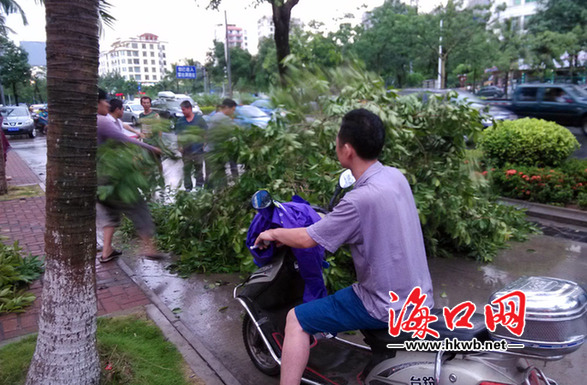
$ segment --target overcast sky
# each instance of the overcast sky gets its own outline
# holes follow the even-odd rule
[[[105,27],[100,42],[102,51],[107,50],[112,42],[118,38],[134,37],[146,32],[157,34],[160,40],[168,42],[169,62],[174,63],[186,58],[193,58],[203,63],[207,53],[212,46],[216,25],[224,23],[224,10],[227,11],[228,23],[247,29],[249,42],[254,54],[257,44],[257,20],[265,15],[271,15],[271,6],[266,2],[257,7],[253,7],[254,0],[223,0],[221,12],[206,10],[207,0],[112,0],[113,7],[109,12],[117,19],[113,28]],[[356,16],[355,24],[359,22],[363,13],[383,4],[384,0],[302,0],[292,9],[292,17],[299,18],[305,23],[314,20],[322,22],[330,29],[336,29],[343,15],[350,13]],[[9,15],[6,24],[17,33],[9,35],[16,42],[25,41],[46,41],[44,7],[33,0],[17,0],[25,11],[29,24],[24,27],[19,15]],[[442,0],[420,0],[419,5],[425,12]]]

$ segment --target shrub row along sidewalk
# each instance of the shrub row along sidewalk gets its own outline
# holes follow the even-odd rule
[[[0,200],[0,233],[1,241],[7,244],[11,244],[18,240],[25,256],[29,254],[44,256],[45,195],[33,197],[19,198],[8,200]],[[143,306],[150,303],[147,297],[123,270],[115,263],[101,264],[97,262],[96,267],[98,310],[99,315],[109,314],[128,310]],[[37,323],[41,305],[42,278],[33,283],[29,291],[37,297],[32,306],[28,307],[24,313],[0,314],[0,342],[37,331]],[[6,174],[12,176],[9,186],[15,186],[37,184],[41,182],[20,157],[12,150],[8,155]]]

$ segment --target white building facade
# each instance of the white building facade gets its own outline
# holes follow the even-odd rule
[[[100,54],[100,58],[99,75],[103,76],[110,73],[117,73],[123,76],[127,80],[134,80],[138,83],[144,85],[154,85],[162,79],[168,67],[166,48],[167,43],[159,40],[157,35],[149,33],[144,33],[140,36],[126,39],[119,39],[112,44],[110,50]]]
[[[234,24],[229,24],[226,26],[223,24],[217,26],[215,30],[215,40],[219,42],[225,43],[226,39],[228,39],[228,47],[233,48],[237,47],[249,51],[249,47],[248,34],[247,30],[238,26]]]

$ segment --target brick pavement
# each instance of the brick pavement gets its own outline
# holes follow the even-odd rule
[[[25,255],[29,254],[44,256],[45,196],[5,201],[0,201],[0,234],[2,241],[8,244],[18,241]],[[150,303],[149,299],[124,271],[114,262],[103,264],[96,262],[96,269],[98,314],[101,315],[130,310]],[[23,313],[0,314],[0,341],[17,337],[37,331],[37,322],[41,304],[42,278],[32,284],[30,290],[37,298],[31,306]],[[22,159],[12,150],[8,155],[6,174],[13,177],[8,185],[18,185],[37,184],[41,182]]]

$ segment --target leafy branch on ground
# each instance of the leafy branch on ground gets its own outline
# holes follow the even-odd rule
[[[39,257],[30,255],[27,257],[22,257],[22,250],[17,242],[10,246],[0,242],[0,313],[21,312],[35,300],[35,296],[26,290],[30,284],[40,276],[43,272],[43,261]]]
[[[481,161],[466,150],[465,137],[475,140],[483,129],[479,112],[465,104],[447,103],[441,98],[432,97],[426,104],[414,97],[400,97],[386,90],[382,79],[355,65],[328,71],[295,67],[295,58],[290,58],[290,82],[287,89],[273,89],[272,102],[285,114],[276,114],[265,130],[255,127],[249,129],[237,128],[230,132],[216,134],[214,149],[208,159],[216,168],[213,190],[203,190],[190,194],[178,191],[173,203],[152,202],[151,207],[158,231],[159,247],[181,256],[174,268],[186,275],[194,271],[209,272],[250,271],[255,267],[245,244],[246,232],[255,212],[250,208],[249,199],[258,189],[267,189],[275,199],[286,201],[295,193],[312,203],[326,207],[341,170],[335,154],[335,140],[342,116],[353,108],[367,108],[380,116],[388,129],[386,143],[381,159],[382,163],[397,167],[405,174],[412,187],[421,219],[429,257],[459,255],[489,262],[511,240],[524,240],[528,234],[537,231],[526,219],[521,211],[498,204],[487,183],[477,177],[481,169]],[[348,251],[342,250],[329,258],[332,266],[325,274],[330,288],[345,286],[355,278]],[[244,172],[236,182],[228,181],[223,166],[227,159],[235,159],[244,166]]]

